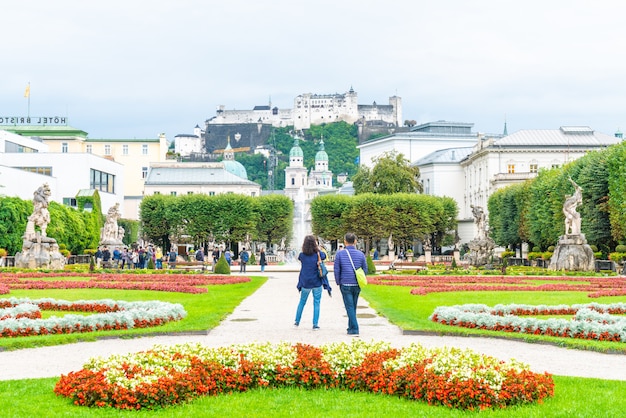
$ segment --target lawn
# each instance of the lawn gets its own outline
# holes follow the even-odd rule
[[[152,411],[123,411],[112,409],[99,409],[74,406],[67,399],[53,395],[53,388],[57,380],[53,378],[6,381],[0,381],[0,410],[4,418],[23,418],[60,416],[67,417],[215,417],[229,416],[234,417],[285,417],[314,418],[322,416],[335,417],[400,417],[407,416],[430,417],[465,417],[469,416],[492,417],[565,417],[620,417],[626,408],[626,382],[555,376],[555,396],[546,400],[543,404],[529,405],[503,410],[490,410],[474,413],[450,409],[384,395],[336,390],[268,389],[256,389],[249,392],[228,395],[201,397],[185,405]]]

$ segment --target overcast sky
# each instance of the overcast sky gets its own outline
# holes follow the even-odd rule
[[[626,128],[626,2],[563,0],[488,1],[356,0],[220,0],[109,0],[105,1],[63,0],[11,0],[3,2],[0,14],[1,63],[0,78],[0,116],[22,116],[28,113],[28,99],[23,96],[30,81],[30,116],[68,116],[70,125],[87,132],[90,138],[153,138],[163,131],[171,141],[179,133],[192,133],[194,126],[215,115],[216,106],[224,105],[226,109],[247,109],[270,102],[280,108],[292,108],[294,96],[304,93],[325,94],[344,93],[353,87],[361,104],[387,104],[391,95],[402,97],[403,117],[422,123],[441,119],[474,123],[475,132],[501,133],[506,117],[509,133],[524,129],[556,129],[564,125],[583,125],[608,134]]]

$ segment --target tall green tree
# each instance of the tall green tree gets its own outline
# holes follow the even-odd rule
[[[160,195],[145,196],[142,200],[140,206],[141,232],[145,239],[163,248],[164,251],[168,251],[171,246],[170,236],[174,234],[178,228],[178,224],[176,220],[174,206],[174,196],[166,196]]]
[[[373,160],[374,165],[371,169],[363,164],[353,178],[353,185],[355,190],[355,194],[368,193],[384,194],[403,193],[422,193],[422,185],[419,180],[420,176],[419,168],[416,166],[412,166],[409,160],[405,158],[403,154],[395,151],[386,152]]]
[[[287,196],[276,194],[272,194],[259,197],[254,200],[257,222],[257,237],[268,245],[275,244],[279,244],[284,237],[287,243],[290,241],[293,233],[293,203]]]

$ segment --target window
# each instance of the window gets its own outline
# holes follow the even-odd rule
[[[142,179],[146,179],[148,174],[148,167],[142,167]]]
[[[552,164],[551,168],[559,168],[559,164]]]
[[[115,176],[95,169],[90,169],[90,188],[93,189],[110,193],[115,193],[114,182],[115,184]]]
[[[104,154],[108,156],[111,155],[111,145],[108,145],[108,144],[104,146]]]
[[[511,174],[515,173],[515,165],[513,164],[508,164],[507,169],[509,174]]]
[[[538,164],[534,163],[536,164],[530,164],[529,169],[530,173],[537,173],[538,171]]]
[[[156,191],[152,194],[156,195],[160,195],[161,193],[158,191]]]
[[[295,178],[291,178],[291,184],[292,186],[295,185]]]
[[[63,200],[63,204],[67,206],[73,207],[77,207],[77,203],[75,198],[68,197],[64,197]]]
[[[189,191],[188,190],[187,195],[192,195],[195,193],[193,191]]]
[[[128,155],[129,153],[129,149],[128,144],[124,144],[122,147],[122,154],[124,155]]]
[[[142,154],[144,155],[148,155],[148,146],[147,144],[143,144],[142,147]]]
[[[22,170],[34,173],[50,176],[52,176],[52,167],[15,167]]]
[[[5,140],[5,152],[8,153],[36,153],[39,151],[38,150]]]
[[[90,144],[86,145],[86,153],[87,153],[91,154],[93,151],[92,146],[93,145]]]
[[[175,191],[171,191],[170,194],[172,196],[176,196],[177,194],[177,192]]]
[[[63,142],[61,148],[62,148],[61,151],[63,153],[68,153],[68,144],[67,142]]]
[[[209,196],[215,196],[215,192],[214,191],[210,191],[209,194]]]

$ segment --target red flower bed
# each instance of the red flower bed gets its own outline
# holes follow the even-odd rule
[[[626,295],[626,277],[602,277],[538,276],[506,276],[496,275],[474,276],[425,276],[421,275],[407,276],[383,275],[379,276],[372,276],[368,278],[370,284],[413,287],[410,292],[415,295],[424,295],[437,292],[482,291],[575,291],[588,292],[588,297],[595,298],[606,296],[619,296]],[[533,284],[537,281],[552,281],[558,283],[551,283]]]
[[[441,374],[428,367],[431,362],[430,358],[395,369],[386,366],[384,361],[396,358],[400,350],[392,349],[368,354],[360,365],[347,369],[344,374],[337,373],[323,358],[322,351],[318,348],[303,344],[297,344],[297,358],[290,366],[277,365],[269,380],[260,377],[262,365],[240,358],[239,367],[227,367],[214,361],[205,361],[192,354],[189,359],[189,366],[182,370],[172,367],[168,368],[166,374],[149,382],[143,381],[131,387],[109,383],[106,368],[95,370],[84,369],[61,376],[53,391],[58,395],[70,398],[76,405],[92,407],[110,407],[133,410],[162,408],[182,403],[199,396],[224,394],[266,386],[313,388],[336,387],[343,389],[375,392],[424,401],[432,405],[443,405],[451,408],[473,410],[492,408],[504,408],[509,406],[539,402],[554,395],[554,383],[549,373],[539,374],[523,369],[511,368],[504,376],[504,380],[496,387],[492,387],[484,380],[456,376],[449,372]],[[133,378],[146,373],[139,366],[123,363],[122,367],[125,378]],[[176,353],[172,356],[179,359],[187,356]]]
[[[230,276],[193,274],[135,274],[113,273],[99,274],[95,273],[55,272],[45,273],[41,272],[17,273],[10,273],[2,272],[0,276],[0,294],[7,294],[12,289],[78,289],[87,288],[160,291],[190,293],[207,293],[207,288],[202,286],[241,283],[250,281],[250,278],[241,276]],[[56,277],[79,277],[85,280],[36,280],[38,279],[47,279]]]

